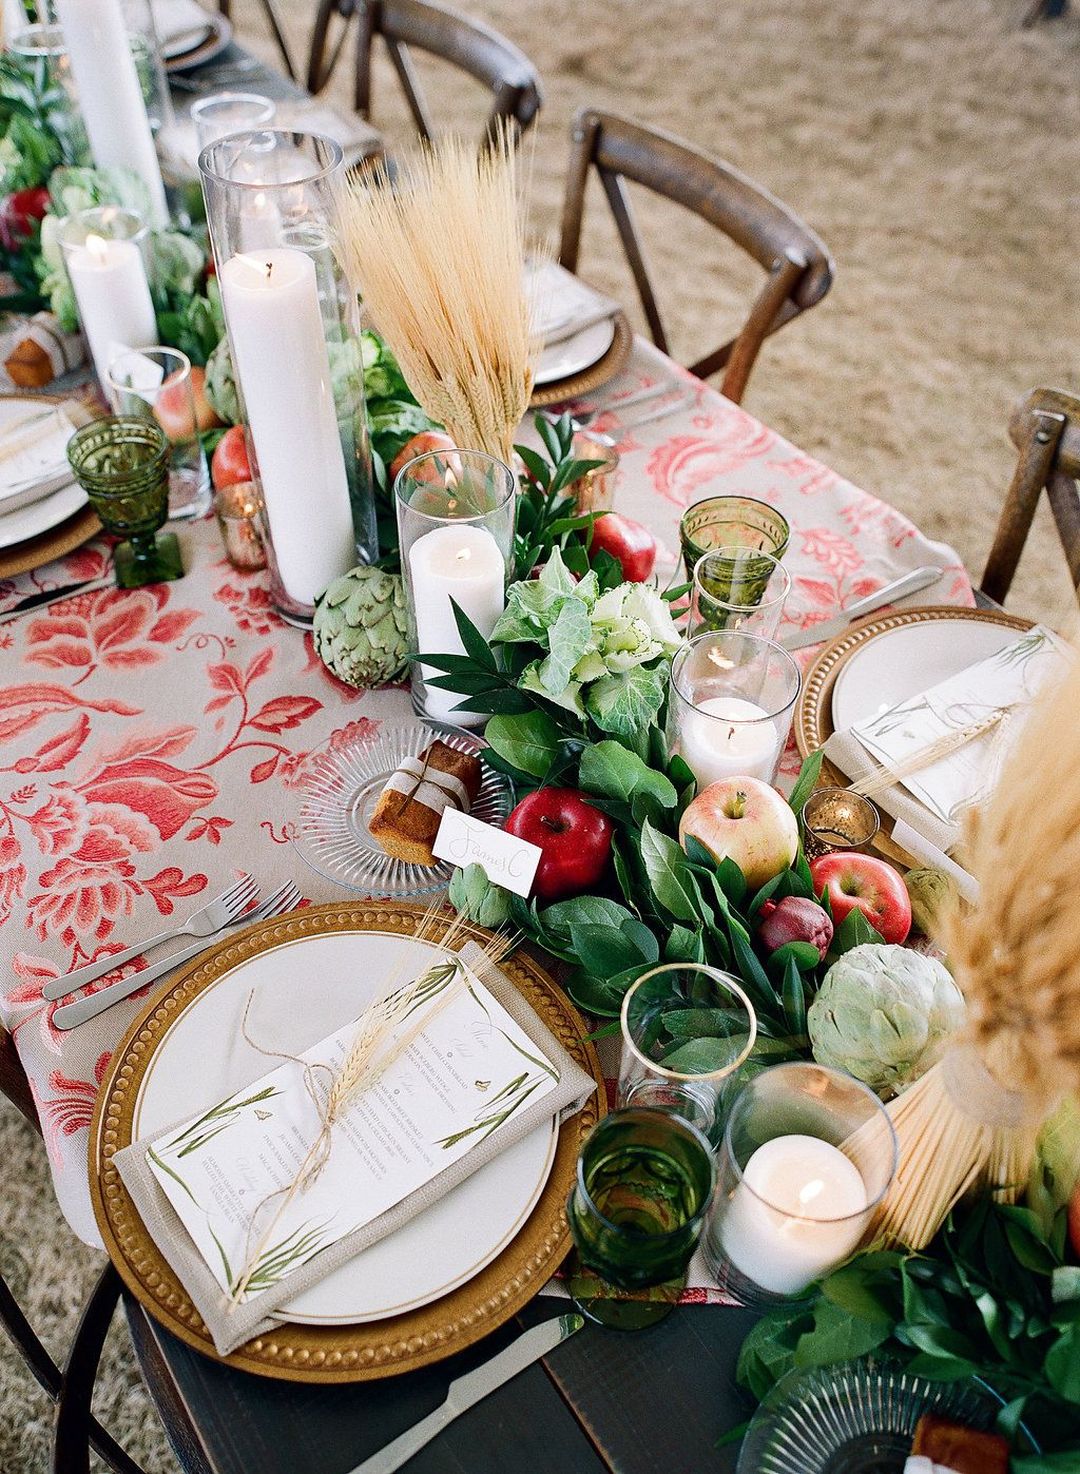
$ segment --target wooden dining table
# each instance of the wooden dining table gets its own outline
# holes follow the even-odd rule
[[[739,1426],[754,1408],[734,1382],[739,1347],[756,1314],[711,1301],[682,1305],[652,1330],[629,1334],[589,1325],[456,1421],[408,1464],[411,1474],[600,1474],[687,1474],[736,1468]],[[619,508],[648,522],[666,544],[671,569],[679,509],[697,497],[725,490],[756,493],[783,506],[792,523],[793,618],[805,625],[827,617],[895,574],[930,561],[943,569],[933,602],[972,603],[970,583],[950,549],[928,542],[896,511],[850,485],[705,386],[691,381],[688,406],[671,425],[655,425],[625,445]],[[257,1377],[199,1354],[165,1330],[130,1296],[124,1306],[142,1372],[183,1469],[200,1474],[344,1474],[441,1403],[450,1380],[493,1356],[526,1327],[568,1310],[568,1300],[541,1293],[517,1316],[467,1351],[423,1370],[353,1385],[313,1385]],[[0,689],[13,680],[79,685],[87,732],[119,720],[95,696],[144,695],[167,666],[177,691],[176,720],[188,716],[203,735],[202,699],[186,713],[183,692],[205,673],[178,662],[202,640],[220,644],[220,667],[206,668],[223,697],[228,668],[262,680],[278,647],[276,674],[318,695],[272,697],[260,738],[232,746],[281,750],[273,760],[279,783],[304,754],[265,732],[368,720],[327,689],[329,680],[268,609],[255,581],[245,583],[222,564],[210,523],[186,532],[192,574],[144,612],[133,594],[128,628],[117,633],[114,608],[74,605],[66,635],[44,620],[0,642]],[[85,1181],[86,1122],[73,1114],[141,1004],[136,999],[71,1060],[40,1001],[40,978],[72,964],[19,950],[60,951],[60,913],[39,894],[16,922],[14,897],[1,961],[18,974],[5,1019],[36,1089],[62,1206],[77,1233],[94,1242]],[[145,863],[133,852],[130,877],[162,906],[163,885],[176,885],[175,898],[193,894],[188,873],[197,862],[212,883],[231,845],[249,863],[245,842],[264,844],[262,877],[270,885],[299,866],[273,825],[264,820],[246,841],[238,793],[229,793],[218,754],[195,765],[194,747],[172,796],[185,814]],[[208,67],[206,91],[239,84],[282,98],[299,95],[291,83],[253,64],[235,45]],[[638,344],[622,392],[678,369],[649,346]],[[66,576],[54,568],[0,588],[0,608],[10,608]],[[269,756],[239,780],[242,795],[271,792]],[[122,942],[130,910],[109,915],[95,935]],[[69,570],[72,581],[98,558],[107,570],[107,552],[90,546]],[[409,710],[404,691],[387,695],[399,721]],[[188,103],[201,83],[196,71],[176,97]],[[74,789],[59,766],[46,781]],[[115,781],[107,796],[110,815],[117,809]],[[56,1095],[58,1077],[75,1089]]]

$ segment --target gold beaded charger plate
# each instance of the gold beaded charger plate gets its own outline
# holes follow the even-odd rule
[[[91,1133],[90,1195],[106,1247],[128,1288],[166,1328],[203,1353],[254,1373],[298,1381],[343,1382],[384,1377],[419,1367],[464,1349],[505,1321],[544,1286],[570,1247],[564,1208],[582,1141],[599,1116],[604,1080],[583,1021],[539,964],[520,952],[499,965],[568,1051],[598,1081],[599,1091],[579,1113],[557,1126],[545,1126],[495,1159],[400,1232],[368,1250],[298,1300],[292,1317],[223,1358],[217,1354],[196,1309],[135,1211],[111,1158],[133,1140],[223,1096],[224,1054],[251,1049],[251,1078],[273,1065],[244,1041],[238,1025],[250,997],[246,1031],[260,1048],[300,1051],[356,1015],[386,975],[385,962],[404,946],[415,947],[424,907],[390,902],[314,907],[256,925],[220,944],[183,970],[167,993],[153,996],[114,1055],[97,1101]],[[462,938],[484,941],[488,934],[470,927]],[[340,1289],[327,1295],[331,1277]]]
[[[611,380],[624,370],[629,360],[633,344],[633,331],[625,314],[620,311],[611,320],[613,335],[609,346],[597,360],[577,373],[534,387],[530,408],[541,408],[585,395]]]
[[[863,717],[911,697],[1003,648],[1017,633],[1032,628],[1031,620],[1005,612],[949,606],[930,606],[867,618],[854,624],[824,648],[805,672],[794,722],[796,744],[802,758],[821,747],[838,727],[848,727]],[[846,786],[846,776],[825,764],[822,780]]]

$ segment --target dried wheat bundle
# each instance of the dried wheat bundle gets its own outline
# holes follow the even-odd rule
[[[501,130],[490,149],[479,152],[459,139],[448,139],[429,149],[391,183],[386,175],[355,176],[344,186],[337,201],[336,248],[344,272],[387,341],[419,402],[461,448],[480,450],[510,462],[514,435],[531,398],[536,344],[530,332],[530,314],[524,286],[524,224],[515,153],[510,135]]]
[[[1080,660],[1073,660],[1059,683],[1041,693],[986,805],[966,818],[966,864],[979,881],[978,903],[965,909],[958,901],[943,916],[939,936],[968,1004],[964,1035],[939,1063],[888,1107],[899,1139],[901,1165],[870,1236],[875,1242],[921,1248],[933,1237],[956,1202],[973,1187],[989,1187],[1007,1201],[1019,1195],[1028,1178],[1039,1130],[1062,1096],[1080,1089],[1080,928],[1075,898],[1080,869]]]
[[[251,1216],[250,1232],[252,1237],[256,1220],[277,1196],[282,1199],[247,1256],[229,1296],[230,1310],[242,1301],[262,1255],[282,1217],[294,1199],[317,1179],[332,1151],[334,1127],[359,1096],[375,1085],[387,1069],[407,1051],[434,1018],[460,994],[466,977],[451,957],[467,926],[457,914],[448,923],[437,902],[427,909],[415,934],[416,940],[437,946],[444,955],[406,983],[401,980],[409,959],[405,953],[384,985],[383,993],[364,1012],[348,1055],[328,1080],[316,1080],[310,1065],[305,1065],[305,1082],[322,1118],[320,1130],[290,1185],[259,1203]],[[483,944],[483,957],[472,970],[481,978],[513,951],[519,938],[496,932]],[[415,1012],[413,1025],[400,1032],[400,1027]],[[434,993],[437,999],[433,1007],[424,1007]]]

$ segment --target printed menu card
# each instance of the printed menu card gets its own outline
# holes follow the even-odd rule
[[[1041,684],[1059,678],[1070,655],[1067,645],[1049,629],[1037,625],[996,653],[914,697],[855,724],[850,731],[876,760],[891,769],[954,734],[961,735],[985,724],[983,730],[934,761],[903,778],[903,785],[941,821],[955,823],[964,807],[976,801],[993,787],[1009,744]]]
[[[354,1022],[151,1144],[146,1161],[222,1291],[243,1301],[258,1297],[345,1237],[417,1191],[508,1122],[556,1090],[560,1072],[460,958],[449,954],[424,975],[424,985],[372,1054],[388,1062],[336,1117],[316,1171],[311,1171],[311,1149],[320,1140],[332,1086],[351,1057],[364,1020]],[[257,1032],[257,1011],[254,1007],[247,1028]]]

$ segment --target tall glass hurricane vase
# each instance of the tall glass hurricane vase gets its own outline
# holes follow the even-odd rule
[[[410,648],[420,654],[460,655],[466,653],[454,614],[455,604],[488,640],[503,610],[514,536],[516,501],[514,475],[506,464],[482,452],[461,450],[424,454],[401,467],[394,484],[401,562],[405,584]],[[441,672],[420,660],[412,665],[413,708],[429,721],[460,726],[482,726],[487,716],[457,710],[465,696],[437,685]]]
[[[315,601],[328,585],[358,561],[371,562],[378,553],[356,299],[337,268],[330,242],[334,190],[344,171],[340,145],[322,136],[275,130],[231,134],[203,149],[199,160],[208,221],[242,414],[265,508],[264,533],[271,573],[271,595],[281,615],[295,623],[311,623]]]

